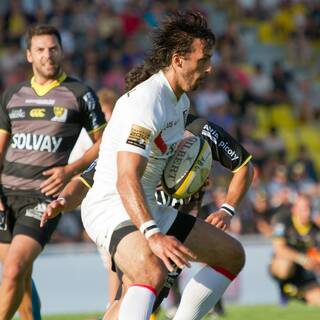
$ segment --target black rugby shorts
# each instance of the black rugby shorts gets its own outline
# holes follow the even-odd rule
[[[53,219],[48,220],[44,227],[40,228],[40,220],[43,213],[50,200],[39,197],[33,196],[7,195],[2,197],[6,207],[6,210],[0,214],[0,243],[11,243],[14,236],[20,234],[29,236],[38,242],[43,248],[47,242],[48,243],[60,219],[61,215],[59,215]]]

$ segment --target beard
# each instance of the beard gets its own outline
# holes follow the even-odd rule
[[[57,63],[52,63],[54,64],[50,64],[49,68],[45,65],[35,66],[35,70],[37,74],[46,79],[56,79],[59,75],[61,72],[61,65]]]

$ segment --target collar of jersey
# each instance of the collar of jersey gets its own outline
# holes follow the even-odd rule
[[[168,88],[171,95],[172,102],[175,104],[178,104],[179,101],[178,100],[168,80],[164,74],[162,70],[160,70],[159,73],[161,75],[161,79],[162,78],[164,83]],[[181,97],[180,98],[181,100]]]
[[[66,79],[67,75],[63,72],[59,77],[59,78],[55,80],[51,83],[47,85],[41,85],[35,82],[34,76],[33,78],[32,76],[31,83],[31,87],[34,89],[38,96],[43,96],[49,92],[49,91],[58,86]]]
[[[296,218],[298,217],[292,216],[292,221],[295,228],[298,232],[300,235],[304,235],[308,234],[311,229],[312,226],[310,222],[308,225],[304,225],[300,223],[300,221]]]

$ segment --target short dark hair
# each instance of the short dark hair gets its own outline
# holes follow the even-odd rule
[[[193,40],[198,38],[204,41],[206,48],[210,48],[214,46],[215,42],[215,36],[208,26],[206,19],[200,12],[186,10],[174,12],[165,19],[160,27],[154,31],[151,51],[146,58],[144,63],[134,68],[126,77],[126,88],[128,91],[162,69],[170,65],[173,54],[177,53],[184,56],[193,51]]]
[[[44,25],[35,25],[29,28],[26,33],[26,39],[25,37],[27,49],[30,49],[31,47],[31,41],[34,36],[47,35],[52,35],[56,37],[61,48],[62,48],[62,43],[61,36],[59,32],[54,26],[48,25],[42,24]]]

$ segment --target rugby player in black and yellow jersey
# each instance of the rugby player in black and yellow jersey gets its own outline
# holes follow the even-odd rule
[[[202,135],[208,142],[211,148],[213,159],[234,173],[233,179],[240,179],[245,183],[246,176],[245,172],[252,170],[250,159],[251,155],[234,139],[225,131],[220,127],[202,118],[189,114],[187,118],[186,130],[195,135]],[[61,211],[69,211],[80,205],[87,192],[94,183],[95,162],[93,162],[88,169],[83,172],[80,176],[74,178],[64,189],[57,200],[50,203],[42,217],[41,224],[43,226],[47,220],[55,218]],[[195,195],[186,201],[178,200],[172,198],[159,189],[156,195],[158,202],[168,206],[180,206],[184,212],[189,212],[199,207],[202,199],[203,191],[201,190]],[[154,306],[154,311],[158,308],[162,301],[168,294],[169,290],[182,270],[177,268],[173,272],[168,274],[168,280],[162,290],[158,295],[157,299]],[[105,315],[105,319],[116,319],[116,314],[114,310],[117,304],[112,304]],[[120,296],[120,290],[117,295]]]
[[[320,306],[320,283],[317,279],[317,275],[320,271],[320,230],[318,226],[311,221],[311,202],[309,196],[305,194],[297,194],[292,205],[291,209],[286,212],[282,212],[274,216],[274,223],[273,240],[274,254],[271,261],[270,270],[273,277],[277,282],[281,291],[282,298],[296,298],[301,300],[305,300],[308,304]]]
[[[23,319],[31,319],[31,274],[34,261],[50,238],[58,222],[59,217],[50,221],[45,228],[40,228],[39,222],[48,203],[59,194],[67,182],[75,175],[81,172],[96,158],[103,130],[106,124],[98,99],[92,90],[80,82],[66,75],[62,69],[63,54],[60,34],[54,27],[44,25],[31,27],[26,34],[27,52],[27,60],[32,65],[33,75],[31,80],[10,87],[1,95],[0,106],[0,160],[1,166],[0,237],[0,258],[3,264],[2,282],[0,289],[0,320],[12,319],[22,300],[23,304],[19,310]],[[78,161],[68,164],[68,158],[82,128],[86,129],[94,144]]]

